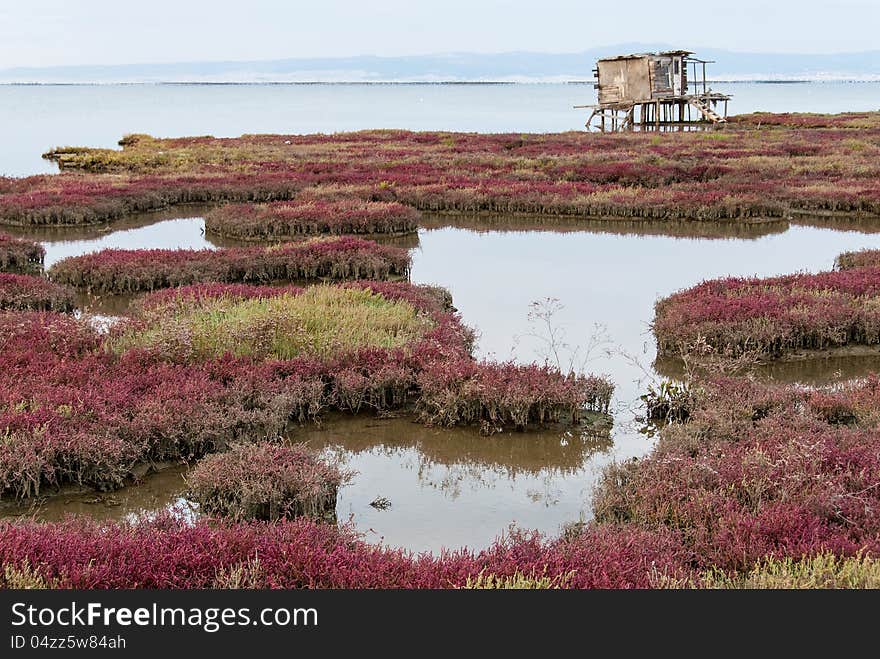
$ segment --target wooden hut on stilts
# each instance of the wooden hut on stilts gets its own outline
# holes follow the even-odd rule
[[[706,83],[706,65],[712,62],[694,57],[692,51],[676,50],[663,52],[624,55],[599,59],[594,72],[599,104],[574,107],[592,109],[585,127],[602,131],[641,130],[684,130],[718,125],[726,122],[729,95],[712,91]],[[689,67],[693,77],[688,76]]]

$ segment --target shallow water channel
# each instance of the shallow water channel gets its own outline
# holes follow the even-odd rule
[[[555,360],[545,343],[549,327],[529,315],[531,303],[553,297],[558,301],[548,322],[563,337],[557,351],[560,364],[609,375],[616,384],[614,425],[610,435],[566,428],[482,437],[474,429],[428,429],[406,418],[328,416],[321,425],[295,429],[290,437],[338,455],[358,474],[339,493],[337,519],[351,522],[371,540],[420,551],[485,546],[512,524],[556,534],[565,523],[589,519],[591,494],[604,464],[645,454],[653,447],[652,440],[639,432],[638,397],[658,374],[676,376],[677,364],[653,364],[655,353],[650,327],[655,300],[707,278],[729,275],[769,275],[830,269],[838,252],[880,246],[880,226],[824,220],[737,225],[554,221],[543,218],[495,218],[435,216],[426,218],[418,234],[403,242],[413,253],[412,281],[448,287],[465,322],[479,330],[478,354],[504,360]],[[199,208],[181,208],[137,217],[103,228],[12,231],[41,241],[47,249],[46,267],[62,258],[108,247],[141,248],[210,248],[228,245],[205,235]],[[176,467],[148,477],[141,483],[107,495],[69,492],[28,508],[4,505],[0,514],[32,514],[51,520],[72,512],[112,519],[180,503],[185,469]],[[781,364],[765,371],[766,377],[817,384],[880,370],[880,358],[854,356]],[[128,299],[81,299],[85,310],[103,314],[123,314]],[[391,503],[386,509],[370,505],[381,496]]]

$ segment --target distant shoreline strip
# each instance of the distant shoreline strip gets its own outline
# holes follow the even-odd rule
[[[102,82],[98,81],[80,82],[0,82],[1,87],[56,87],[141,86],[504,86],[527,85],[593,85],[595,80],[584,80],[556,81],[249,81],[130,81]],[[879,84],[880,79],[808,79],[779,79],[732,80],[722,79],[706,80],[710,83],[729,84],[840,84],[844,83],[857,84]]]

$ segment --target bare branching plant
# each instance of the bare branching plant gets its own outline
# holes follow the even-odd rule
[[[573,345],[569,342],[566,328],[559,318],[566,306],[556,297],[546,297],[530,303],[527,318],[530,330],[514,338],[514,351],[522,339],[527,337],[536,341],[539,347],[534,352],[539,359],[557,367],[561,372],[576,373],[585,373],[588,364],[602,355],[611,355],[613,342],[606,326],[601,323],[594,323],[592,331],[584,343]]]

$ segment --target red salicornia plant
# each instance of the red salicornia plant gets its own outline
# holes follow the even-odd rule
[[[229,452],[207,456],[187,476],[187,498],[199,504],[200,512],[242,520],[249,519],[274,520],[303,516],[334,521],[338,488],[350,476],[337,465],[317,455],[303,445],[284,445],[273,441],[234,446]]]
[[[11,224],[74,224],[110,221],[128,213],[186,202],[315,202],[345,197],[370,202],[396,203],[425,211],[532,213],[567,216],[705,220],[736,220],[830,211],[855,215],[880,213],[880,172],[876,141],[880,130],[879,113],[857,113],[846,115],[751,115],[731,121],[723,131],[654,135],[643,133],[480,134],[439,132],[371,131],[325,135],[248,135],[233,139],[204,137],[161,139],[139,134],[124,137],[121,150],[72,147],[56,149],[46,155],[60,164],[63,174],[0,180],[0,222]],[[286,233],[292,227],[283,223],[266,225]],[[334,212],[333,224],[344,222],[345,212]]]
[[[112,249],[65,259],[50,267],[49,275],[54,281],[97,293],[132,293],[203,282],[263,284],[268,282],[325,279],[345,279],[407,277],[411,261],[405,250],[354,237],[341,237],[269,247],[237,248],[217,250],[128,250]]]
[[[851,557],[863,551],[875,556],[880,552],[880,424],[880,379],[874,377],[828,390],[810,391],[788,386],[759,385],[741,377],[701,383],[702,394],[687,423],[670,425],[663,429],[656,450],[644,459],[612,467],[606,472],[594,500],[594,510],[599,523],[631,524],[652,531],[674,530],[691,553],[693,564],[700,569],[747,570],[766,556],[799,558],[827,553]]]
[[[415,209],[398,203],[369,201],[357,198],[311,198],[307,197],[293,200],[262,205],[244,204],[228,204],[208,213],[205,217],[205,226],[207,231],[221,236],[243,240],[281,240],[330,234],[370,236],[409,233],[415,231],[419,214]]]
[[[0,273],[0,310],[22,310],[55,311],[67,312],[73,310],[74,304],[74,291],[67,287],[56,284],[40,276],[23,275],[7,273]]]
[[[37,269],[41,268],[45,255],[45,249],[37,243],[17,238],[0,233],[0,271],[15,271]]]
[[[727,278],[708,281],[659,301],[656,306],[653,326],[660,354],[677,354],[694,346],[708,345],[718,353],[735,356],[749,351],[774,358],[797,349],[821,349],[852,345],[880,345],[880,266],[854,267],[871,261],[872,252],[840,255],[839,261],[845,269],[815,274],[798,274],[768,278]]]
[[[839,270],[846,270],[867,267],[880,267],[880,250],[875,250],[865,249],[865,250],[846,252],[839,255],[836,259],[836,265]]]
[[[305,517],[277,522],[225,523],[198,521],[192,524],[163,517],[126,524],[105,524],[73,519],[61,523],[0,522],[0,564],[6,566],[5,576],[0,572],[0,585],[13,586],[24,572],[47,587],[103,589],[118,588],[432,588],[462,588],[486,576],[549,581],[556,588],[644,588],[650,586],[654,574],[686,575],[688,555],[671,533],[605,525],[555,539],[546,539],[534,533],[515,531],[480,552],[462,550],[420,555],[367,543],[348,528],[319,523]]]

